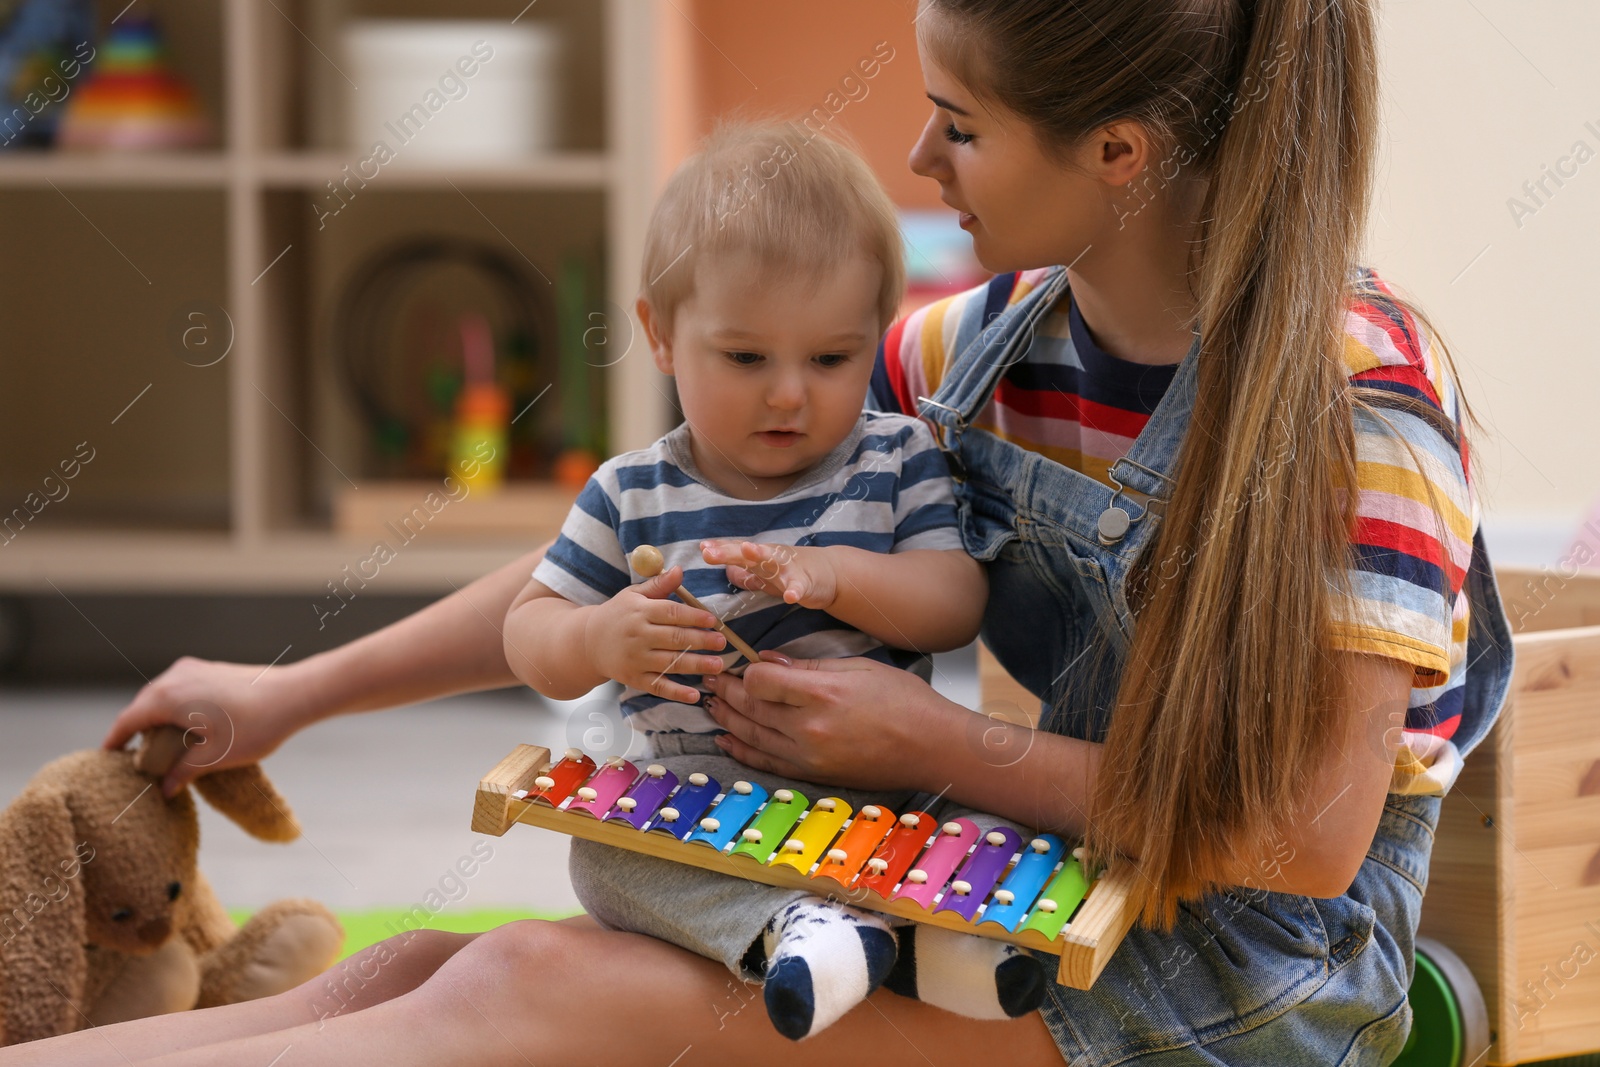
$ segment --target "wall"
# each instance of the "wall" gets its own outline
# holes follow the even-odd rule
[[[1595,292],[1600,286],[1600,70],[1592,55],[1600,34],[1600,6],[1584,0],[1520,4],[1512,0],[1410,0],[1381,5],[1386,116],[1378,209],[1372,220],[1369,260],[1411,289],[1437,321],[1461,362],[1466,394],[1486,425],[1478,444],[1479,479],[1491,548],[1536,564],[1556,560],[1600,487],[1596,402],[1600,400],[1600,362],[1595,359]],[[1522,188],[1574,153],[1578,142],[1586,144],[1588,163],[1568,161],[1562,187],[1548,180],[1536,203]],[[1520,198],[1534,212],[1512,211],[1512,198]]]
[[[714,116],[744,107],[753,114],[798,115],[823,106],[831,91],[848,100],[839,83],[884,41],[894,53],[878,72],[828,123],[828,129],[842,129],[853,137],[898,204],[917,207],[941,207],[935,183],[910,173],[905,161],[931,108],[924,96],[912,22],[916,5],[910,0],[816,0],[802,5],[755,3],[744,0],[675,0],[679,38],[673,43],[689,52],[669,61],[666,69],[688,70],[689,85],[673,88],[674,103],[688,110],[674,121],[678,138],[664,153],[668,170],[709,127]],[[662,17],[671,23],[672,7]]]

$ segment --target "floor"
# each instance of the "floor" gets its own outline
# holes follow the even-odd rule
[[[226,905],[251,909],[281,897],[308,896],[336,910],[415,905],[432,889],[450,898],[454,909],[515,907],[555,916],[580,911],[567,877],[567,837],[531,827],[518,827],[492,844],[494,853],[463,886],[446,875],[481,837],[467,828],[477,780],[519,742],[562,749],[575,744],[592,751],[606,743],[589,700],[549,703],[530,691],[503,690],[326,721],[293,737],[266,761],[266,771],[294,809],[305,831],[301,840],[286,845],[257,842],[201,803],[201,866]],[[74,749],[97,746],[116,714],[137,689],[130,687],[0,689],[0,796],[8,804],[42,764]],[[974,650],[936,656],[935,688],[968,707],[978,704]]]

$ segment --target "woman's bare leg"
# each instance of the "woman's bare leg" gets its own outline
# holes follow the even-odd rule
[[[1007,1061],[1018,1064],[1060,1063],[1060,1057],[1038,1015],[1008,1022],[978,1022],[881,991],[820,1035],[796,1044],[775,1033],[759,1001],[759,988],[739,983],[719,964],[646,936],[528,919],[485,933],[446,960],[426,982],[402,996],[327,1020],[321,1028],[311,1023],[146,1061],[163,1067],[196,1067],[218,1063],[270,1063],[291,1049],[294,1065],[472,1067],[558,1063],[693,1065],[735,1062],[736,1058],[777,1065],[824,1062],[875,1067],[979,1062],[1005,1047]]]
[[[0,1050],[0,1067],[40,1067],[70,1063],[121,1065],[168,1053],[287,1029],[362,1010],[405,994],[418,987],[452,955],[479,935],[417,930],[368,947],[299,986],[272,997],[197,1011],[168,1014],[85,1030],[59,1037]]]

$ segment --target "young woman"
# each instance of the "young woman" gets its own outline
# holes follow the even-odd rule
[[[907,674],[861,660],[759,665],[716,684],[730,752],[757,768],[867,788],[910,786],[1138,857],[1145,915],[1090,992],[1057,987],[1039,1016],[978,1023],[882,992],[806,1043],[779,1038],[719,964],[650,939],[575,923],[515,923],[475,937],[434,933],[381,944],[335,973],[269,1000],[105,1028],[1,1052],[0,1063],[466,1063],[970,1062],[981,1056],[1019,1063],[1316,1065],[1388,1063],[1408,1032],[1407,985],[1438,800],[1498,712],[1510,675],[1510,638],[1477,529],[1460,401],[1443,352],[1413,311],[1356,261],[1368,207],[1377,118],[1374,14],[1367,0],[923,0],[916,23],[932,113],[910,161],[939,184],[997,281],[920,313],[889,332],[879,373],[878,401],[933,420],[957,474],[966,548],[990,566],[986,644],[1044,702],[1041,724],[994,751],[986,725]],[[228,709],[237,736],[226,763],[260,759],[297,728],[324,717],[513,682],[495,626],[531,571],[535,555],[384,631],[251,682],[259,668],[181,660],[125,708],[106,741],[113,746],[198,699]],[[352,992],[343,1014],[317,1018],[329,978]]]

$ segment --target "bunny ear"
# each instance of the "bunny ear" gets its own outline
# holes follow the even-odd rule
[[[0,999],[0,1046],[76,1031],[86,1005],[82,1004],[87,976],[85,890],[79,875],[82,864],[93,861],[93,849],[86,844],[76,849],[73,818],[62,790],[31,785],[0,816],[0,983],[5,993]]]
[[[256,763],[201,775],[192,782],[193,787],[215,808],[233,821],[252,836],[265,841],[288,842],[299,837],[301,829],[287,803]]]

